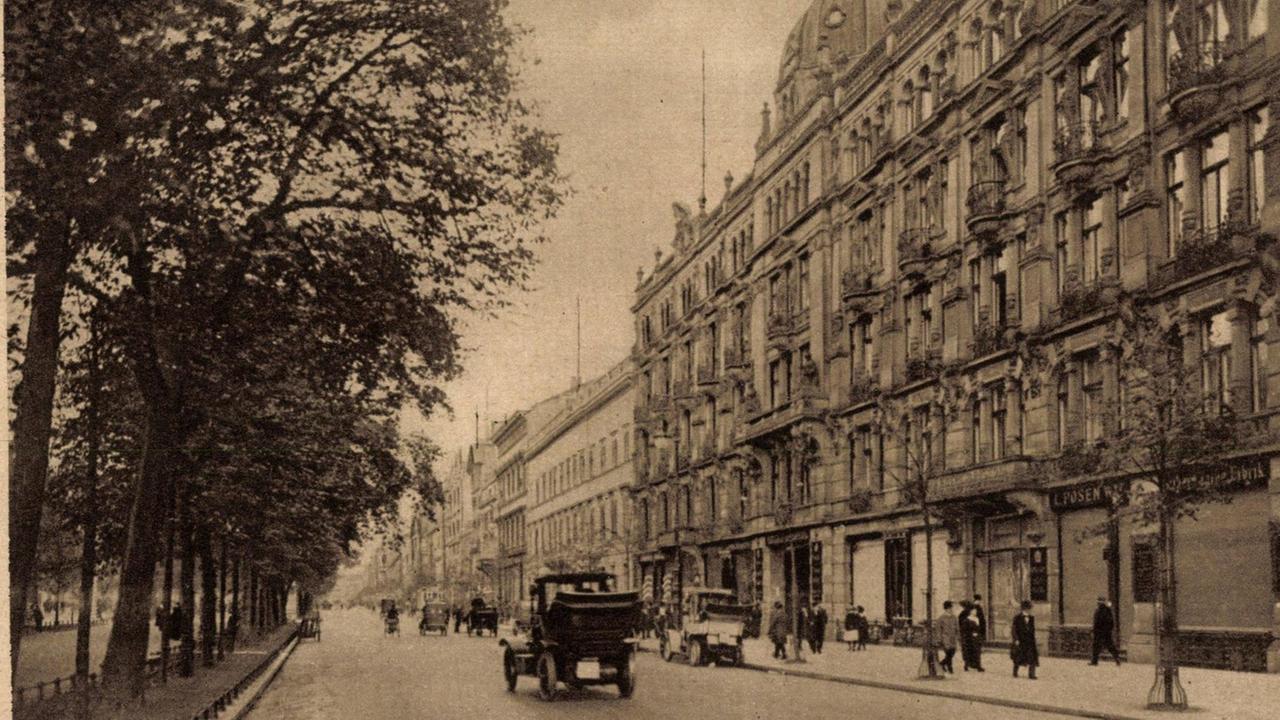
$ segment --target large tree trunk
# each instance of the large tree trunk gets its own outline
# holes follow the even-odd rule
[[[189,490],[180,493],[178,513],[179,532],[182,550],[181,565],[181,604],[184,608],[180,649],[180,676],[191,677],[194,673],[195,657],[195,645],[194,622],[196,614],[195,595],[195,569],[197,551],[193,517],[191,511]]]
[[[217,658],[220,662],[224,657],[224,648],[227,636],[226,619],[227,565],[227,550],[225,540],[220,545],[218,595],[218,625]]]
[[[104,681],[111,692],[125,692],[135,697],[141,694],[144,688],[154,576],[157,557],[157,534],[164,515],[161,510],[166,483],[172,474],[174,462],[174,447],[178,437],[176,430],[177,412],[150,409],[147,416],[147,432],[139,480],[136,485],[130,513],[127,544],[120,577],[119,597],[104,664]]]
[[[162,604],[163,610],[160,626],[161,638],[161,680],[167,682],[171,648],[171,624],[170,619],[172,611],[174,550],[176,526],[174,515],[175,485],[171,480],[166,486],[164,517],[166,538]]]
[[[260,623],[259,610],[259,581],[256,568],[251,561],[249,569],[249,582],[248,593],[249,615],[249,624],[254,634],[258,632]]]
[[[33,291],[24,358],[20,370],[21,378],[14,392],[14,413],[9,464],[9,515],[10,629],[11,658],[11,672],[16,673],[28,596],[32,589],[49,461],[49,446],[58,354],[60,342],[59,322],[71,252],[66,236],[52,233],[37,240],[34,262]]]
[[[241,607],[241,575],[242,569],[240,557],[237,555],[232,573],[230,646],[229,650],[234,651],[238,638],[242,614]]]
[[[88,512],[83,523],[83,535],[80,574],[80,606],[77,631],[75,661],[77,681],[81,684],[87,684],[90,669],[90,643],[95,574],[97,561],[96,556],[96,515],[92,512]]]
[[[197,545],[199,552],[199,558],[201,581],[201,662],[207,667],[214,665],[216,636],[216,567],[213,556],[210,533],[206,526],[202,525],[198,532]]]
[[[87,686],[90,671],[90,639],[92,627],[93,599],[97,560],[96,553],[99,437],[97,391],[95,386],[86,410],[88,431],[86,461],[86,492],[82,512],[82,547],[80,571],[80,608],[76,644],[76,675],[80,686]],[[95,376],[92,382],[97,382],[96,337],[91,343],[90,351],[93,355],[93,369]]]

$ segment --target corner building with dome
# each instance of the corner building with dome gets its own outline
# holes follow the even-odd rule
[[[1106,498],[1082,457],[1124,420],[1100,409],[1123,399],[1126,381],[1116,364],[1128,341],[1118,313],[1125,298],[1148,309],[1181,345],[1207,396],[1244,419],[1249,436],[1219,481],[1232,498],[1177,523],[1179,654],[1186,665],[1280,672],[1280,284],[1280,81],[1280,0],[992,0],[816,0],[798,20],[786,43],[772,102],[764,106],[752,175],[725,179],[725,195],[711,208],[676,206],[673,245],[639,274],[635,295],[635,511],[637,577],[668,601],[693,584],[733,587],[746,602],[825,605],[835,628],[850,606],[863,606],[882,642],[919,643],[926,610],[926,561],[932,556],[935,617],[944,601],[984,596],[990,644],[1005,643],[1019,602],[1033,602],[1045,654],[1087,657],[1096,598],[1113,602],[1121,649],[1133,661],[1152,662],[1154,605],[1152,532],[1123,523],[1106,528]],[[936,529],[928,549],[921,515],[900,481],[914,452],[929,457]],[[936,381],[940,367],[955,379],[944,388]]]

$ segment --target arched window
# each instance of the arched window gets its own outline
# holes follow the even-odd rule
[[[970,27],[970,39],[969,43],[971,50],[973,75],[975,78],[983,74],[989,65],[986,53],[986,44],[983,23],[980,18],[974,18]]]
[[[911,132],[915,127],[917,120],[917,112],[915,91],[913,82],[908,80],[903,83],[901,98],[905,108],[904,117],[904,132]]]
[[[918,121],[921,122],[933,114],[933,78],[931,77],[929,67],[926,65],[920,69],[919,75],[918,100],[917,106],[918,112]]]
[[[992,4],[989,11],[986,36],[988,45],[987,54],[987,66],[999,62],[1004,51],[1003,5],[997,1]]]

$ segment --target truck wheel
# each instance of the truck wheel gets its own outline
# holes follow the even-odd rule
[[[546,701],[552,701],[556,699],[558,682],[555,659],[550,652],[544,652],[538,659],[537,671],[539,684],[538,690],[540,698]]]
[[[504,677],[506,684],[506,688],[508,692],[514,692],[517,684],[518,677],[518,673],[515,656],[511,649],[508,648],[504,654],[503,667]]]
[[[692,639],[690,643],[688,651],[688,660],[690,665],[696,667],[704,665],[706,661],[706,651],[704,643],[701,639]]]
[[[634,654],[628,654],[628,655],[618,669],[617,681],[617,685],[620,697],[625,698],[630,698],[634,692],[635,686]]]

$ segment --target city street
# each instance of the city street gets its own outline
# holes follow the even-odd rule
[[[493,638],[418,636],[415,625],[406,615],[401,637],[385,637],[376,613],[363,610],[329,611],[324,620],[323,641],[303,641],[250,716],[253,720],[288,720],[446,718],[576,718],[620,717],[668,720],[675,718],[828,718],[854,715],[869,720],[928,717],[1013,719],[1057,717],[1022,710],[888,691],[725,668],[693,668],[677,663],[664,663],[653,653],[641,653],[636,694],[629,700],[621,700],[612,686],[564,693],[554,704],[537,699],[534,679],[522,677],[515,694],[506,693],[501,679],[499,647]]]

